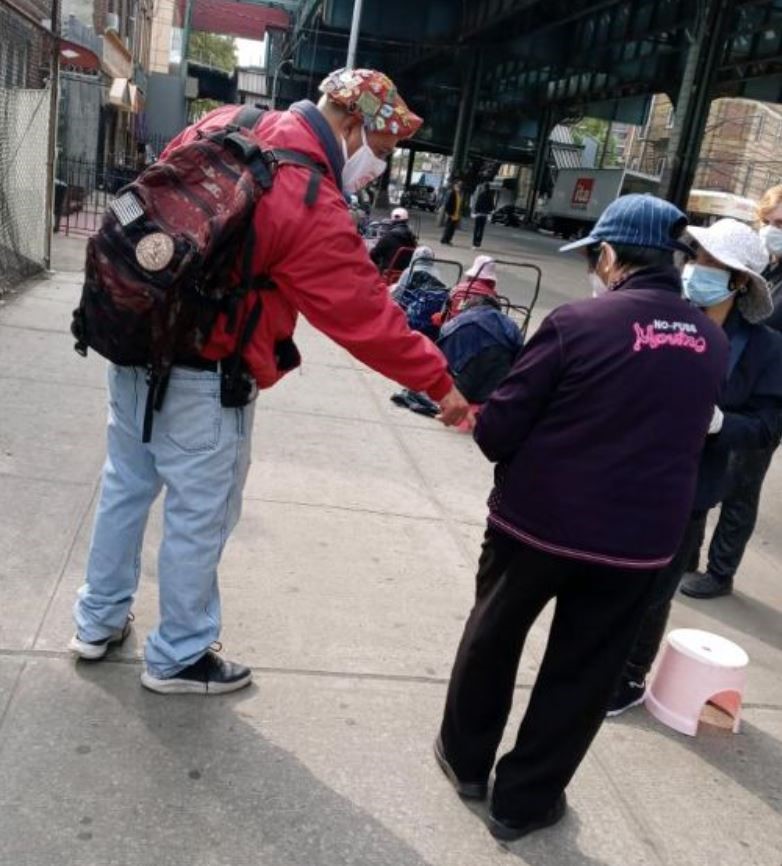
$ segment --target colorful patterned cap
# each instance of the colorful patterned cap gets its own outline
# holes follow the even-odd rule
[[[358,114],[362,116],[364,125],[367,130],[390,134],[403,139],[411,137],[421,127],[423,120],[412,112],[400,96],[392,80],[387,76],[379,71],[367,69],[340,69],[331,73],[321,84],[319,89],[331,100],[343,107],[351,114]]]

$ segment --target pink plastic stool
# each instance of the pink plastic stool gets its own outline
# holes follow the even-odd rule
[[[706,703],[710,703],[729,714],[734,719],[733,732],[738,733],[743,692],[746,682],[746,670],[749,660],[745,651],[736,644],[720,636],[698,629],[679,629],[668,633],[662,656],[645,700],[646,707],[655,718],[677,731],[692,736],[696,735],[701,712]]]

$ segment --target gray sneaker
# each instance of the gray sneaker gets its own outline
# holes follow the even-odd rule
[[[128,637],[132,629],[131,624],[134,616],[130,613],[123,628],[113,631],[108,637],[95,641],[84,641],[77,632],[71,639],[68,645],[68,649],[82,660],[96,661],[105,657],[110,648],[121,645]]]

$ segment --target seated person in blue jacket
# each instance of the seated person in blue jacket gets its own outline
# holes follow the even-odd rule
[[[702,544],[708,511],[722,500],[727,491],[729,457],[736,452],[770,447],[782,435],[782,336],[761,323],[774,310],[770,290],[762,274],[769,257],[757,233],[744,224],[732,219],[722,219],[709,228],[689,228],[689,233],[697,246],[695,262],[686,266],[683,274],[684,292],[689,301],[725,332],[730,343],[727,377],[710,425],[700,459],[693,507],[675,558],[661,571],[652,599],[609,707],[608,715],[617,715],[644,701],[646,678],[661,644],[675,592],[694,552]]]
[[[438,345],[448,361],[449,368],[463,396],[472,404],[483,404],[508,374],[522,346],[523,338],[520,329],[513,320],[502,312],[496,298],[488,296],[479,296],[467,302],[461,313],[444,324],[439,335]]]
[[[682,296],[682,284],[673,253],[687,249],[678,238],[688,220],[675,206],[653,196],[626,195],[609,205],[588,237],[563,249],[601,247],[596,272],[608,290],[600,296],[566,304],[551,312],[522,350],[510,373],[479,412],[474,437],[486,457],[496,465],[486,532],[476,580],[475,600],[456,657],[434,756],[460,796],[484,800],[494,768],[489,828],[498,839],[511,840],[558,821],[566,811],[565,791],[603,721],[614,688],[643,617],[659,571],[673,558],[689,517],[701,449],[711,422],[728,361],[728,341],[722,329]],[[556,603],[546,649],[514,746],[494,765],[512,704],[520,658],[527,633],[549,601]]]

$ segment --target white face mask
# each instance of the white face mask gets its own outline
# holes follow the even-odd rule
[[[782,256],[782,229],[769,225],[765,225],[760,229],[759,234],[767,249],[770,254],[778,257]]]
[[[347,158],[347,144],[343,138],[342,143],[346,161],[342,171],[343,190],[348,193],[355,193],[362,189],[384,173],[386,169],[386,161],[377,157],[368,144],[365,130],[362,125],[362,146],[351,156]]]
[[[593,271],[588,274],[588,279],[592,292],[592,297],[598,297],[608,292],[608,287],[605,282],[596,272]]]

